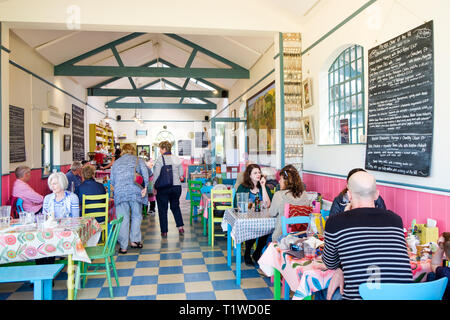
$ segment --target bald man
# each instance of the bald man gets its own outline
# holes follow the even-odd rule
[[[331,217],[327,221],[325,228],[325,246],[322,260],[328,269],[336,270],[328,288],[327,299],[331,299],[338,287],[343,299],[361,299],[359,292],[359,285],[365,282],[372,284],[375,291],[378,283],[412,283],[412,273],[403,230],[403,223],[401,217],[391,211],[375,207],[374,201],[379,197],[375,179],[371,174],[361,171],[352,175],[348,182],[348,192],[350,203],[345,212]]]

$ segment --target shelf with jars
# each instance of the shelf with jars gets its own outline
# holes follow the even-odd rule
[[[283,33],[283,68],[284,90],[284,104],[285,116],[284,120],[285,128],[285,163],[294,165],[300,172],[303,168],[303,144],[301,120],[302,116],[302,66],[301,43],[301,33]]]

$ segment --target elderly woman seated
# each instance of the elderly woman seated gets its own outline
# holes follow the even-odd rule
[[[46,196],[45,196],[43,204],[43,213],[47,215],[53,212],[55,217],[55,218],[72,217],[79,217],[79,200],[76,194],[66,190],[68,183],[67,176],[61,172],[57,172],[50,175],[48,179],[48,185],[52,193]]]
[[[95,170],[93,166],[89,165],[84,167],[83,166],[81,173],[84,180],[78,188],[77,193],[79,200],[81,210],[83,205],[82,199],[83,201],[83,195],[101,195],[106,193],[105,187],[100,183],[94,180]],[[85,209],[85,213],[92,213],[104,211],[104,209]],[[86,200],[86,204],[99,203],[104,203],[104,200]],[[103,217],[97,217],[97,222],[102,222],[106,219]]]

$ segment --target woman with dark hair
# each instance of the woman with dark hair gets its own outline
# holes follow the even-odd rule
[[[443,261],[446,257],[446,261],[450,260],[450,232],[444,232],[438,240],[438,247],[435,253],[433,254],[431,262],[432,273],[429,274],[428,281],[437,280],[446,276],[449,280],[442,300],[450,300],[450,267],[446,266],[443,266]],[[429,279],[431,275],[433,279]]]
[[[272,199],[272,203],[270,207],[270,215],[277,218],[277,221],[275,229],[272,235],[272,241],[277,241],[282,234],[281,222],[281,218],[284,214],[285,206],[286,203],[300,206],[311,206],[313,201],[309,199],[300,176],[296,168],[291,165],[286,165],[280,172],[280,178],[279,182],[281,190],[276,192]]]
[[[251,164],[247,166],[243,176],[243,182],[237,189],[236,193],[249,193],[249,201],[254,203],[257,195],[258,195],[262,205],[262,207],[269,208],[272,200],[272,194],[266,184],[266,179],[262,175],[260,166],[256,164]],[[253,239],[245,241],[245,249],[244,260],[247,265],[253,266],[254,264],[253,260],[258,261],[269,236],[268,234],[259,238],[258,239],[257,247],[252,256],[250,255],[251,249],[256,240],[257,239]],[[234,199],[234,207],[238,206],[236,197]]]
[[[330,217],[333,215],[338,214],[351,209],[350,204],[347,193],[348,190],[347,185],[334,200],[331,207],[330,212]],[[377,200],[375,202],[375,207],[377,208],[386,209],[386,207],[384,201],[380,195]],[[349,179],[354,173],[362,171],[366,172],[367,171],[361,168],[356,168],[351,170],[348,174],[347,179],[347,184],[349,180]]]

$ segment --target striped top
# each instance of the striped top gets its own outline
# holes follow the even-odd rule
[[[322,260],[328,269],[334,269],[341,268],[344,275],[344,292],[343,299],[361,299],[359,292],[359,285],[364,282],[371,283],[411,283],[413,278],[403,230],[403,223],[401,217],[391,211],[375,208],[359,208],[330,217],[327,221],[325,227],[325,246]]]

